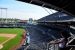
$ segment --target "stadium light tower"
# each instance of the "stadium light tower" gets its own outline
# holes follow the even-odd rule
[[[7,17],[7,8],[0,8],[1,10],[1,18],[3,14],[2,10],[5,10],[6,12],[6,19]]]

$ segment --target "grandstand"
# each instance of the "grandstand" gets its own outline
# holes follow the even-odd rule
[[[70,44],[68,46],[74,46],[75,45],[74,41],[75,42],[75,39],[74,38],[72,38],[74,33],[75,34],[75,32],[74,29],[71,28],[70,26],[75,26],[75,20],[74,20],[75,18],[71,16],[64,13],[61,13],[61,12],[56,12],[56,13],[46,16],[38,20],[38,25],[41,25],[45,27],[47,27],[57,31],[59,32],[59,34],[62,34],[60,33],[61,31],[68,32],[68,33],[66,33],[64,35],[66,35],[65,37],[67,36],[67,37],[70,37],[67,35],[66,34],[68,34],[71,35],[72,37],[71,37],[72,39],[71,39],[72,41],[71,42],[70,41],[68,41],[68,44],[70,42]],[[59,41],[57,38],[56,40],[50,42],[50,44],[52,44],[53,45],[53,42],[56,43],[56,40],[58,40]],[[69,33],[70,32],[72,33],[72,35]],[[73,43],[71,44],[71,43]],[[55,35],[54,35],[55,36]],[[57,36],[58,37],[58,36]],[[59,38],[60,39],[60,38]],[[57,45],[57,44],[56,44]],[[50,45],[49,46],[50,46]],[[58,49],[57,50],[58,50]]]
[[[50,26],[53,25],[55,27],[56,24],[56,27],[59,26],[61,27],[61,26],[74,25],[75,25],[74,22],[74,20],[75,18],[71,16],[61,12],[56,12],[56,13],[46,16],[38,20],[38,24]],[[62,27],[62,28],[63,28],[64,27]]]
[[[5,18],[0,18],[0,27],[20,27],[24,25],[27,21],[22,20],[18,19]]]

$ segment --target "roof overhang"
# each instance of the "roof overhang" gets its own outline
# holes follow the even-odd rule
[[[73,16],[75,16],[75,1],[73,0],[19,0],[17,1],[27,2],[28,3],[37,5],[45,7],[52,9],[54,9],[60,12],[63,12]]]

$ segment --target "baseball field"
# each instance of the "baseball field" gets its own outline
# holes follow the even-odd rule
[[[19,44],[20,41],[22,37],[22,35],[24,31],[24,29],[18,28],[0,28],[0,50],[11,50],[11,48]]]

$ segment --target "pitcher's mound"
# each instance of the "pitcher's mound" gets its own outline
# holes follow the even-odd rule
[[[0,44],[0,49],[4,48],[2,47],[4,46]]]

